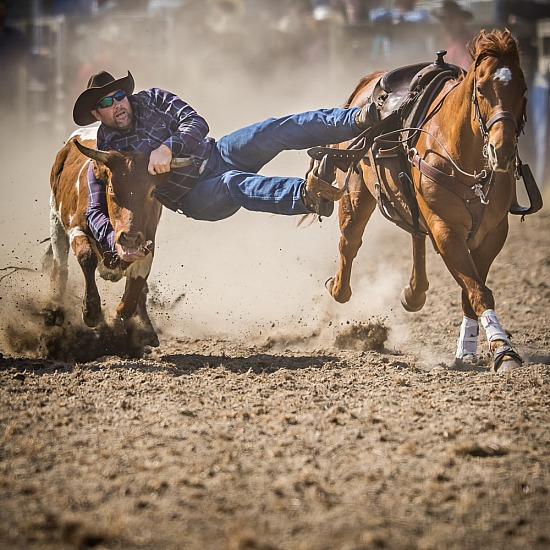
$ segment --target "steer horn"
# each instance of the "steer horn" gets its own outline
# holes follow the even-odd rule
[[[75,138],[74,143],[81,153],[90,158],[107,165],[109,158],[109,153],[107,152],[95,149],[89,148],[85,146],[77,140]]]
[[[85,146],[77,140],[75,140],[74,143],[81,153],[90,158],[106,165],[110,156],[109,152],[89,148]],[[170,164],[170,168],[179,168],[187,166],[193,163],[196,157],[192,155],[189,156],[173,158]]]
[[[186,166],[187,166],[193,163],[196,157],[192,155],[189,155],[191,156],[173,158],[170,164],[171,169],[172,168],[180,168]]]

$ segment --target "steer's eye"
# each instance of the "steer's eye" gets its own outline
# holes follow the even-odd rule
[[[114,196],[115,194],[112,183],[111,182],[108,186],[108,189],[107,189],[110,196]]]

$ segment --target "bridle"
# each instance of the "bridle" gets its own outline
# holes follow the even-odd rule
[[[526,100],[524,97],[523,107],[519,122],[517,121],[515,117],[510,111],[502,110],[496,113],[485,122],[482,117],[477,94],[477,77],[476,72],[479,65],[483,59],[493,55],[485,52],[481,54],[476,58],[473,73],[473,81],[472,102],[474,109],[474,117],[478,122],[480,132],[484,142],[482,152],[485,159],[487,159],[485,169],[488,169],[488,156],[489,134],[492,127],[496,122],[503,120],[509,120],[513,122],[515,130],[516,142],[516,151],[517,149],[517,141],[522,132],[527,119],[526,114]]]
[[[440,144],[448,159],[458,172],[473,180],[473,183],[460,182],[472,191],[481,203],[485,205],[489,203],[488,195],[494,179],[494,171],[490,168],[488,151],[490,130],[495,123],[502,120],[510,120],[514,123],[516,142],[515,160],[516,180],[518,176],[518,172],[521,162],[518,157],[517,150],[517,143],[526,121],[526,100],[524,99],[522,111],[519,122],[510,111],[502,110],[496,113],[485,122],[482,116],[477,93],[477,69],[482,60],[488,57],[498,57],[490,53],[484,52],[476,58],[473,70],[473,89],[471,98],[474,111],[474,118],[478,123],[483,142],[482,154],[485,161],[484,165],[480,172],[469,173],[459,168],[457,164],[442,143],[428,131],[422,128],[411,129],[429,134]],[[459,179],[448,175],[425,163],[419,155],[414,147],[406,147],[409,161],[425,175],[436,182],[444,184],[452,190],[455,186],[453,182],[459,182]],[[453,87],[449,90],[432,111],[425,119],[425,122],[436,109],[440,107]]]
[[[468,240],[472,240],[480,224],[483,213],[483,206],[489,204],[489,193],[493,185],[495,172],[490,168],[489,151],[489,134],[491,129],[496,122],[504,120],[510,120],[514,123],[516,144],[515,151],[515,165],[516,179],[519,179],[521,163],[517,150],[518,139],[523,130],[526,119],[526,102],[525,97],[519,122],[510,111],[502,110],[496,113],[486,121],[482,117],[477,90],[477,69],[483,59],[498,56],[485,52],[476,58],[473,70],[473,89],[471,98],[474,111],[474,118],[478,123],[483,142],[482,152],[485,162],[481,171],[470,174],[459,168],[457,164],[442,143],[430,132],[422,127],[415,130],[429,134],[440,144],[448,159],[458,172],[470,179],[469,183],[443,172],[426,162],[418,153],[416,148],[405,145],[409,162],[425,176],[450,190],[464,200],[470,210],[472,218],[472,226],[468,235]],[[457,82],[444,96],[424,120],[424,123],[441,106],[451,90],[459,84]]]

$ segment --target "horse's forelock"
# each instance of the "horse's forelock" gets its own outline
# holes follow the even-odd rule
[[[494,30],[490,33],[486,33],[484,29],[480,31],[476,39],[471,43],[469,48],[472,56],[475,59],[486,56],[497,57],[501,58],[506,57],[511,58],[519,62],[519,51],[517,42],[508,29],[502,30]]]

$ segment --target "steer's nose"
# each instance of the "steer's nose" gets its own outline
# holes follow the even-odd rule
[[[143,234],[140,232],[126,232],[122,231],[119,236],[119,244],[126,247],[133,248],[138,248],[144,241]]]

